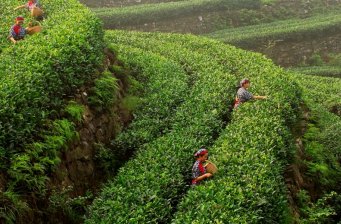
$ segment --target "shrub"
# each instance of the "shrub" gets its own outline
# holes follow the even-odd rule
[[[119,87],[117,80],[110,72],[106,71],[107,72],[104,72],[102,76],[96,80],[95,81],[95,86],[90,90],[89,103],[90,105],[94,107],[99,111],[103,110],[104,109],[108,110],[113,106],[116,101],[117,97],[117,94]]]
[[[331,217],[336,214],[334,208],[329,205],[328,201],[329,201],[337,195],[336,192],[332,192],[323,196],[323,198],[319,199],[316,203],[312,203],[312,202],[309,195],[308,195],[307,191],[303,190],[300,190],[297,195],[300,207],[301,214],[302,216],[300,219],[299,223],[333,223],[333,221]]]
[[[311,66],[320,66],[324,64],[324,63],[320,55],[318,54],[313,54],[307,61],[307,63]]]
[[[331,58],[330,62],[328,64],[332,65],[333,66],[341,66],[341,54],[334,54],[336,55],[332,55]]]
[[[84,221],[84,215],[86,208],[86,206],[93,197],[92,193],[86,192],[85,196],[70,197],[70,194],[74,188],[68,187],[65,189],[60,190],[62,191],[52,190],[51,194],[49,198],[49,206],[47,210],[50,216],[53,215],[57,215],[63,214],[63,220],[68,220],[68,222],[76,223],[80,223]]]
[[[76,135],[73,124],[64,119],[65,120],[57,120],[52,123],[52,131],[48,132],[44,137],[44,141],[30,144],[23,153],[18,153],[12,156],[10,166],[7,172],[11,179],[9,183],[10,186],[15,189],[23,188],[27,190],[33,191],[39,194],[46,194],[46,182],[48,179],[47,173],[49,173],[60,163],[59,152],[66,148],[68,142],[72,140]]]
[[[303,95],[306,103],[309,108],[309,122],[308,127],[303,139],[306,154],[307,174],[314,183],[316,187],[315,191],[319,192],[317,201],[312,201],[305,191],[299,193],[298,198],[303,199],[300,205],[300,210],[303,216],[298,220],[303,223],[334,223],[338,221],[340,206],[339,207],[340,196],[334,192],[340,190],[339,185],[341,178],[341,168],[339,163],[341,156],[341,131],[340,118],[328,110],[330,106],[341,102],[341,98],[332,94],[339,92],[340,86],[338,79],[325,77],[311,76],[304,76],[298,74],[293,77],[300,83],[304,93]]]
[[[128,46],[112,44],[109,47],[117,52],[119,58],[130,71],[134,71],[133,76],[129,79],[130,87],[128,91],[130,95],[127,95],[122,101],[122,107],[133,112],[134,120],[125,131],[118,135],[112,143],[112,148],[124,155],[133,153],[137,148],[159,136],[168,132],[175,114],[176,108],[180,106],[183,98],[189,90],[187,74],[182,70],[180,65],[157,54]]]
[[[6,223],[12,224],[16,223],[15,221],[18,214],[22,214],[25,212],[29,211],[29,207],[27,203],[21,199],[19,194],[11,190],[8,190],[4,192],[0,191],[0,205],[1,203],[0,210],[0,221]]]
[[[81,122],[82,120],[82,116],[85,110],[85,107],[83,105],[79,104],[78,104],[74,101],[70,101],[67,106],[66,105],[65,111],[71,118],[73,121],[77,122]]]

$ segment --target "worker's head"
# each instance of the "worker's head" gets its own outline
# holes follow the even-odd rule
[[[15,20],[16,24],[19,24],[20,25],[24,23],[24,18],[21,16],[18,17],[17,16]]]
[[[199,149],[194,155],[195,156],[197,160],[204,161],[206,161],[208,157],[208,150],[203,148]]]
[[[249,79],[245,78],[240,81],[240,86],[246,88],[248,88],[250,86],[250,82]]]

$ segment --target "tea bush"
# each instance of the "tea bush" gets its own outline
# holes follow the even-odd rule
[[[119,134],[113,142],[113,147],[123,153],[132,152],[141,145],[152,140],[158,136],[168,132],[176,110],[181,104],[190,87],[188,85],[188,77],[178,64],[159,55],[143,51],[140,49],[124,45],[113,44],[109,45],[118,55],[119,60],[127,66],[131,70],[138,74],[136,78],[139,82],[144,84],[134,91],[139,98],[140,104],[133,115],[135,118],[125,131]]]

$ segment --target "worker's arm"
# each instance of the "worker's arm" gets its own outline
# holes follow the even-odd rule
[[[25,8],[26,6],[27,5],[23,5],[19,6],[13,9],[15,10],[22,9],[20,8]]]
[[[267,96],[253,96],[253,99],[267,99]]]
[[[15,45],[17,41],[16,41],[12,36],[8,38],[11,40]]]
[[[195,181],[200,181],[207,178],[211,177],[213,175],[210,173],[206,173],[196,178]]]

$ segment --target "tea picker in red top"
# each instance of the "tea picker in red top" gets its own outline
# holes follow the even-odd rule
[[[192,185],[197,185],[203,180],[207,178],[212,177],[212,174],[207,172],[206,168],[205,167],[205,161],[207,160],[208,156],[208,150],[203,148],[201,149],[200,149],[193,155],[196,157],[196,161],[193,166],[192,169]]]
[[[24,18],[20,16],[15,18],[15,23],[11,28],[9,34],[9,38],[14,44],[18,41],[24,39],[27,33],[27,29],[23,28],[22,26],[24,22]]]

